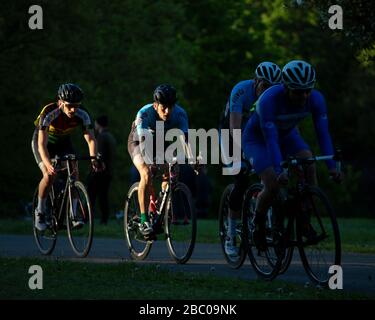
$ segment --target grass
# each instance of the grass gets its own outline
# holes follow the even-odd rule
[[[339,223],[341,238],[343,252],[349,252],[375,254],[375,239],[374,235],[375,225],[375,219],[355,218],[339,218]],[[218,228],[218,220],[202,220],[198,220],[197,242],[202,243],[219,243]],[[32,234],[31,221],[11,219],[0,219],[0,234]],[[94,236],[97,237],[124,238],[122,220],[110,220],[108,225],[100,225],[97,220],[94,229]]]
[[[215,299],[242,300],[258,299],[267,300],[284,300],[361,299],[374,299],[374,297],[365,294],[351,293],[343,291],[333,291],[289,283],[277,280],[270,282],[255,280],[251,281],[229,278],[169,271],[156,266],[140,266],[130,262],[110,264],[99,264],[84,262],[73,262],[47,259],[29,258],[0,258],[0,268],[2,272],[0,279],[0,299],[130,299],[135,300],[166,299],[181,300],[193,299],[206,300]],[[30,265],[40,265],[43,270],[43,290],[32,290],[27,286],[31,276],[28,272]]]

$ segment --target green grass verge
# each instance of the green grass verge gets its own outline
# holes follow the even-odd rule
[[[180,300],[195,299],[203,300],[216,299],[248,300],[253,299],[271,300],[310,299],[314,300],[327,299],[374,299],[374,297],[364,294],[350,293],[343,291],[306,287],[277,280],[270,282],[256,280],[252,281],[195,274],[169,271],[156,266],[140,266],[130,262],[110,264],[105,264],[82,262],[73,262],[57,260],[30,258],[0,258],[0,268],[2,272],[0,279],[0,299],[138,299],[146,300],[153,299],[176,299]],[[40,265],[43,270],[43,290],[31,290],[28,286],[29,279],[32,275],[28,272],[30,265]]]
[[[355,218],[340,218],[339,223],[341,238],[343,252],[368,253],[375,253],[375,239],[374,235],[375,225],[375,219]],[[202,243],[219,243],[218,228],[218,220],[198,220],[197,242]],[[18,220],[14,219],[0,219],[0,234],[32,234],[31,221]],[[108,225],[101,225],[97,222],[94,227],[94,236],[97,237],[124,238],[122,220],[110,220]]]

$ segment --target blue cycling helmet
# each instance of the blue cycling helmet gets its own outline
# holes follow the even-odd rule
[[[163,84],[156,87],[156,88],[153,95],[154,101],[163,105],[167,105],[170,106],[174,105],[177,101],[176,89],[170,85],[168,84]]]
[[[267,62],[263,62],[258,65],[255,71],[256,78],[264,80],[271,85],[273,85],[277,84],[281,82],[281,71],[280,67],[276,64],[275,63],[266,61]]]
[[[59,86],[57,97],[58,95],[58,99],[62,100],[69,103],[80,103],[83,99],[83,92],[81,88],[77,85],[72,83],[66,83]]]
[[[285,65],[282,71],[282,79],[286,87],[292,89],[311,89],[314,87],[316,79],[315,75],[315,71],[313,67],[308,63],[304,61],[300,60],[293,60]]]

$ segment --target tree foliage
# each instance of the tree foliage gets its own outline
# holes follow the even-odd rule
[[[191,128],[216,128],[221,111],[232,88],[238,81],[253,78],[255,66],[261,61],[270,60],[282,66],[290,60],[300,58],[309,61],[316,67],[318,78],[317,86],[325,95],[329,108],[330,127],[335,143],[341,145],[350,167],[346,186],[331,188],[330,182],[322,179],[323,187],[332,190],[332,196],[350,213],[361,202],[364,212],[373,206],[375,200],[365,191],[374,187],[375,170],[373,162],[375,112],[373,107],[375,78],[374,57],[375,48],[374,29],[374,2],[361,0],[323,1],[318,0],[292,1],[281,0],[263,1],[244,0],[240,1],[220,0],[177,1],[167,0],[160,1],[134,0],[102,2],[95,0],[38,1],[44,12],[44,30],[29,30],[28,25],[30,2],[25,0],[6,1],[0,13],[0,74],[2,81],[0,88],[1,103],[0,124],[3,129],[0,194],[3,203],[2,210],[8,213],[16,212],[18,201],[30,199],[33,190],[40,177],[31,152],[30,143],[34,120],[42,106],[54,100],[59,83],[70,81],[79,83],[85,92],[85,104],[94,118],[103,113],[109,114],[111,128],[119,142],[116,178],[112,190],[113,206],[120,210],[128,183],[130,161],[126,148],[126,139],[137,110],[151,100],[153,87],[162,82],[172,83],[178,89],[179,99],[188,112]],[[328,9],[331,4],[341,4],[344,14],[344,30],[330,30],[328,26]],[[221,177],[217,166],[210,166],[209,171],[214,187],[215,200],[229,179]],[[306,140],[317,150],[311,122],[301,126]],[[78,137],[79,148],[85,148],[84,142]]]

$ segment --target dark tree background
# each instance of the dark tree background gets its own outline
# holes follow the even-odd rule
[[[130,161],[126,148],[126,139],[137,110],[151,100],[153,87],[162,82],[170,82],[178,89],[180,102],[188,110],[191,128],[217,128],[220,114],[231,89],[238,81],[251,78],[255,67],[260,61],[271,60],[282,66],[292,59],[305,59],[316,67],[318,79],[317,87],[325,94],[328,103],[331,133],[335,143],[343,149],[346,162],[346,182],[339,187],[328,180],[324,165],[320,169],[320,185],[329,192],[340,216],[373,216],[375,180],[375,66],[375,2],[359,0],[335,1],[253,1],[249,0],[237,1],[222,0],[180,1],[115,0],[108,2],[95,0],[34,1],[19,0],[3,2],[0,14],[0,106],[0,124],[2,129],[0,185],[1,215],[16,215],[21,213],[20,203],[30,201],[34,189],[41,175],[34,161],[30,146],[34,120],[44,105],[54,100],[58,84],[69,81],[79,83],[85,92],[85,104],[94,118],[103,113],[109,114],[111,128],[119,143],[116,173],[111,195],[113,211],[121,209],[128,185]],[[208,170],[213,187],[213,203],[209,216],[215,217],[221,191],[230,178],[221,176],[220,167],[211,165]],[[328,7],[337,3],[343,8],[344,30],[331,30],[328,26]],[[36,3],[43,8],[44,30],[30,30],[28,8]],[[301,125],[303,134],[314,149],[319,152],[310,120]],[[78,133],[75,141],[77,150],[86,151],[85,143]],[[82,163],[82,176],[86,169]]]

